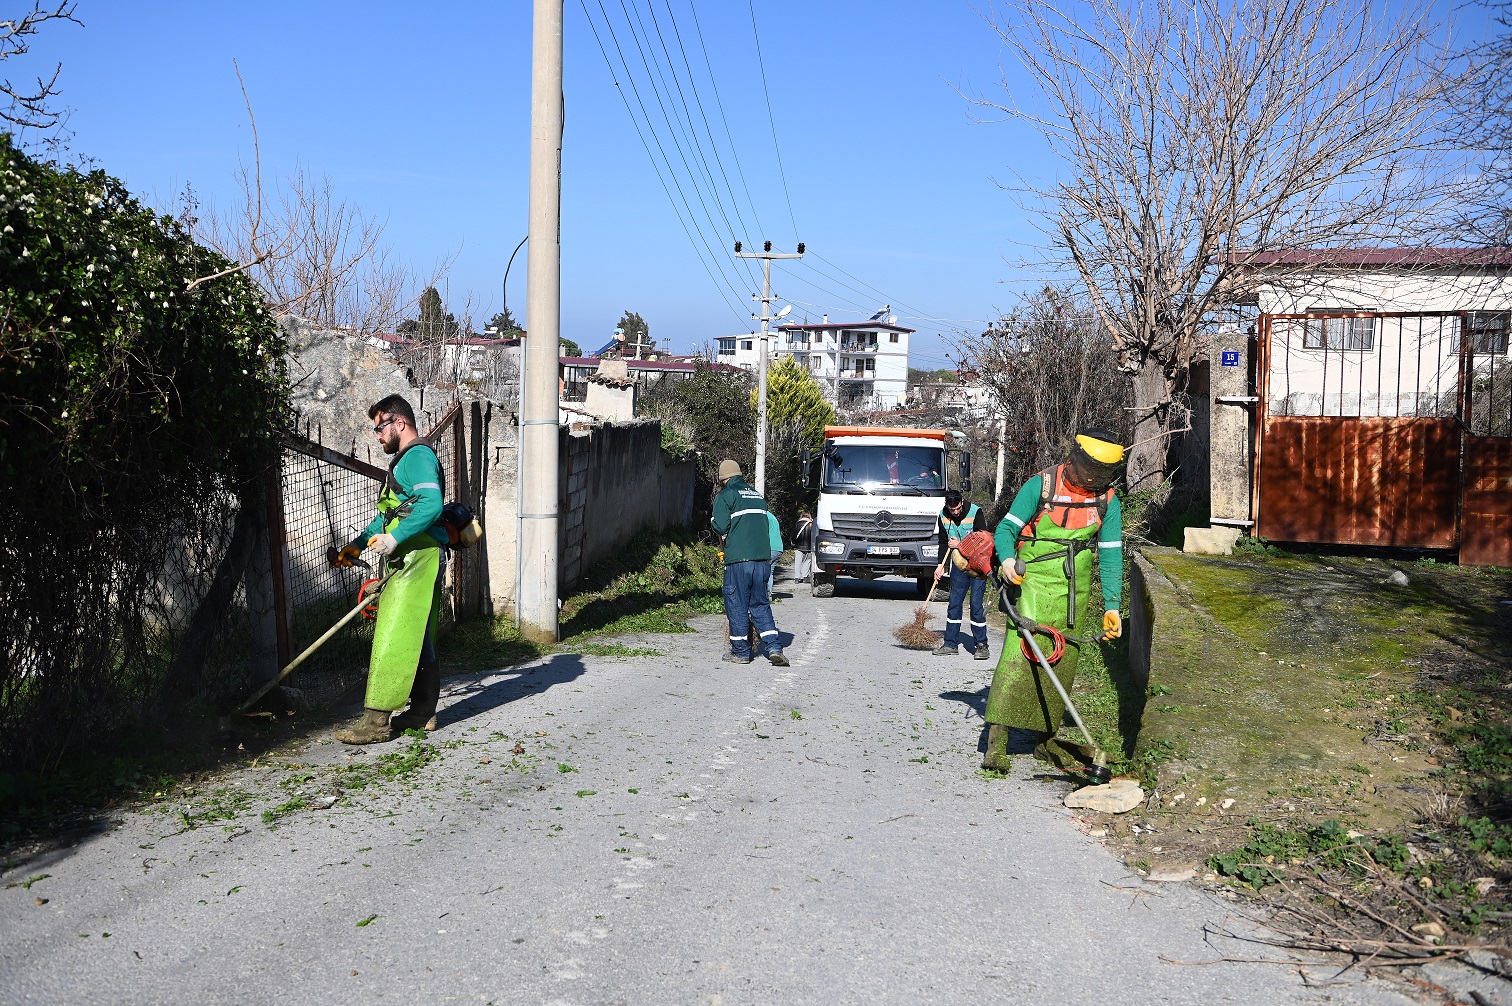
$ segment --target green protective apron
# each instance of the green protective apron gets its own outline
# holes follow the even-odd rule
[[[1064,632],[1084,629],[1090,593],[1092,558],[1097,549],[1100,521],[1079,529],[1070,530],[1057,526],[1047,512],[1035,526],[1035,536],[1021,545],[1017,556],[1027,564],[1017,608],[1021,615]],[[992,682],[985,713],[986,722],[1054,735],[1065,713],[1064,702],[1035,662],[1026,661],[1016,640],[1023,639],[1011,623]],[[1071,691],[1080,655],[1080,644],[1067,640],[1063,657],[1052,666],[1064,689]],[[1048,659],[1051,641],[1040,635],[1037,640]]]
[[[429,626],[434,625],[439,617],[440,591],[437,581],[440,567],[440,544],[427,532],[421,532],[403,543],[387,565],[398,569],[381,590],[374,633],[365,703],[366,708],[391,711],[401,709],[409,698]],[[395,512],[404,502],[386,488],[380,499],[378,508],[386,517]],[[384,526],[390,533],[402,518],[397,514]]]

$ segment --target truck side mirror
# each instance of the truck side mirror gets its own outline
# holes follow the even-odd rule
[[[811,472],[813,460],[813,453],[808,446],[803,446],[799,452],[800,474],[800,486],[807,491],[813,489]]]
[[[971,489],[971,456],[969,452],[963,451],[958,459],[959,487],[963,493],[969,493]]]

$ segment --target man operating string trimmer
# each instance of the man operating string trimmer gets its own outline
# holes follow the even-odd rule
[[[400,395],[390,395],[368,409],[383,451],[394,456],[377,502],[378,515],[360,536],[331,556],[333,564],[347,566],[358,560],[364,545],[385,557],[393,572],[384,586],[373,637],[364,713],[353,725],[336,733],[337,740],[350,744],[367,744],[389,740],[397,730],[428,727],[436,711],[440,687],[440,670],[435,643],[448,534],[440,522],[443,509],[442,471],[434,447],[417,432],[412,406]],[[391,720],[392,713],[404,706],[407,698],[409,709]]]
[[[1067,462],[1032,477],[1020,489],[994,536],[1003,579],[1021,591],[1016,607],[1022,618],[1054,630],[1065,642],[1059,661],[1052,660],[1054,672],[1067,693],[1073,685],[1083,638],[1113,639],[1122,634],[1120,607],[1123,573],[1121,504],[1112,487],[1124,460],[1124,449],[1107,430],[1093,427],[1080,430]],[[992,683],[984,717],[989,725],[983,768],[1005,771],[1009,768],[1009,731],[1022,732],[1038,744],[1035,754],[1064,768],[1090,755],[1056,738],[1066,706],[1053,684],[1044,680],[1042,669],[1016,646],[1005,644]],[[1104,612],[1099,633],[1087,627],[1093,553],[1098,559]],[[1011,645],[1015,629],[1010,624],[1008,639]]]

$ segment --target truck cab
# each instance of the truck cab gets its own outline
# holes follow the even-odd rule
[[[823,448],[816,454],[806,450],[801,457],[806,488],[820,490],[815,513],[813,596],[832,597],[838,576],[852,576],[868,581],[884,576],[900,576],[916,580],[920,593],[927,596],[939,557],[935,528],[949,481],[948,461],[953,435],[944,430],[896,428],[826,427]],[[960,453],[958,487],[969,491],[969,454]]]

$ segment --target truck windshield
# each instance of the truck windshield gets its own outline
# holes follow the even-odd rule
[[[920,492],[930,495],[943,494],[944,450],[940,446],[834,446],[826,454],[824,470],[824,488],[829,489],[859,489],[869,492]]]

